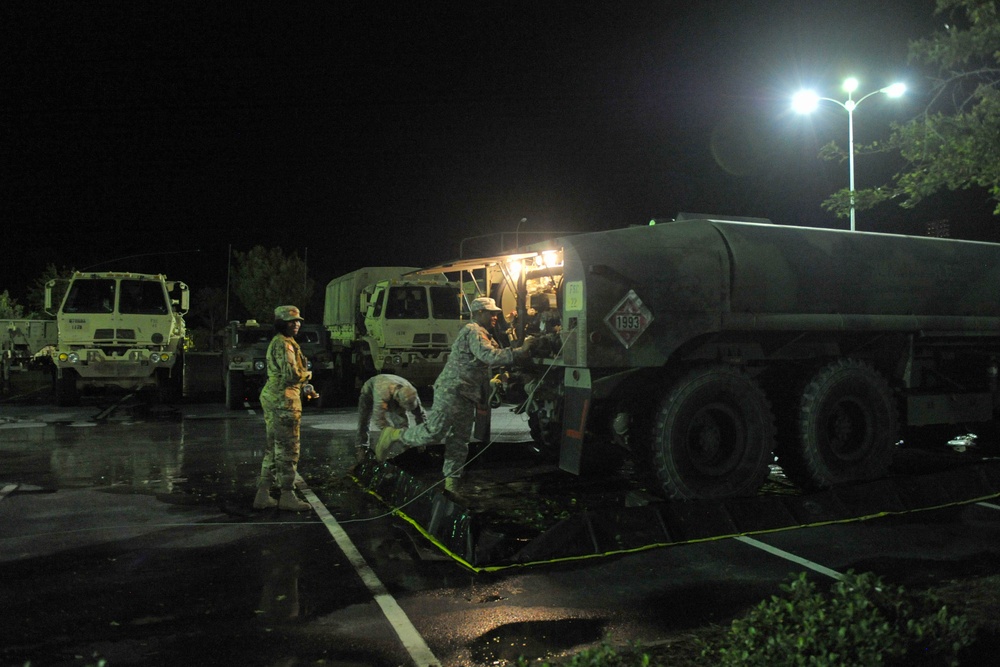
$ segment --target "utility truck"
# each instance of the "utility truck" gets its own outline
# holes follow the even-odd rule
[[[116,388],[128,391],[153,389],[160,400],[169,401],[178,400],[183,392],[183,352],[186,333],[184,316],[190,307],[188,285],[161,275],[115,272],[75,272],[70,279],[60,304],[53,304],[53,294],[59,280],[49,281],[46,286],[45,310],[57,318],[57,341],[52,351],[54,394],[57,405],[64,406],[78,403],[81,390]]]
[[[496,256],[452,262],[422,270],[476,278],[514,320],[513,339],[534,331],[533,365],[512,370],[505,387],[519,390],[534,440],[571,474],[603,469],[611,452],[626,452],[655,474],[656,487],[669,499],[715,499],[756,494],[776,462],[789,478],[808,491],[885,476],[901,437],[929,424],[980,425],[996,418],[1000,361],[1000,245],[968,241],[773,225],[765,220],[682,215],[675,221],[567,236]]]
[[[241,409],[247,401],[258,402],[260,392],[267,380],[266,363],[266,352],[275,332],[272,324],[263,326],[255,319],[243,321],[232,321],[227,325],[225,333],[225,345],[222,356],[225,401],[228,409]],[[322,325],[303,323],[296,338],[312,372],[314,385],[328,380],[332,371],[332,356],[329,350],[328,335]],[[305,404],[311,406],[327,399],[321,392],[319,398]]]
[[[333,371],[316,385],[322,397],[327,394],[346,398],[355,394],[365,380],[379,373],[392,373],[408,379],[420,390],[428,390],[443,368],[451,345],[461,325],[461,297],[458,285],[450,282],[441,274],[425,274],[403,278],[404,274],[417,271],[419,267],[365,267],[331,280],[326,288],[323,322],[329,336]]]

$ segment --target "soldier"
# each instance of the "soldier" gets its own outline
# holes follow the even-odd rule
[[[259,478],[257,492],[253,505],[256,510],[277,506],[281,510],[302,511],[310,509],[310,505],[297,497],[294,492],[300,449],[300,428],[303,393],[310,399],[318,396],[310,383],[311,373],[308,369],[307,361],[295,339],[303,321],[298,308],[294,306],[278,306],[274,312],[276,333],[269,344],[266,355],[267,381],[260,393],[260,400],[265,419],[267,444]],[[276,501],[270,495],[270,488],[276,480],[281,491],[280,499]]]
[[[409,423],[407,413],[412,413],[416,424],[422,424],[427,418],[416,388],[406,379],[397,375],[387,374],[379,374],[367,380],[361,390],[359,401],[356,460],[356,465],[363,460],[369,450],[369,427],[373,421],[376,428],[382,430],[388,427],[406,427]]]
[[[388,427],[383,430],[376,446],[376,459],[383,461],[409,448],[435,443],[444,442],[445,450],[442,470],[446,492],[457,493],[459,480],[467,458],[477,406],[486,404],[492,366],[510,365],[516,360],[529,359],[529,351],[534,339],[528,338],[519,349],[501,348],[489,332],[496,327],[500,311],[493,298],[481,297],[473,300],[470,306],[472,321],[463,327],[453,344],[445,366],[434,385],[434,402],[426,421],[409,429]]]

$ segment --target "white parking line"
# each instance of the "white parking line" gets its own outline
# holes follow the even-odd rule
[[[978,502],[977,505],[996,510],[1000,510],[1000,505],[992,504],[994,503],[984,502]]]
[[[309,488],[302,488],[300,492],[320,518],[373,596],[417,667],[439,667],[441,663],[434,655],[408,617],[375,574],[340,525],[314,493]],[[296,479],[301,484],[301,476]]]
[[[826,576],[839,580],[845,579],[845,575],[823,566],[785,551],[746,536],[737,536],[734,539],[790,561],[806,567]]]

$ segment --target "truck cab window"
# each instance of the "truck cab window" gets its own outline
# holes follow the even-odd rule
[[[425,288],[421,286],[393,286],[388,292],[386,307],[386,319],[427,319],[429,311]]]
[[[436,319],[460,319],[461,315],[461,301],[459,292],[457,288],[449,286],[432,286],[429,289],[433,314]]]
[[[94,280],[75,280],[68,294],[63,311],[67,313],[94,313],[105,314],[113,312],[115,303],[115,280],[96,279]]]
[[[162,286],[159,283],[133,280],[122,280],[121,285],[119,311],[123,314],[166,314],[168,310]]]

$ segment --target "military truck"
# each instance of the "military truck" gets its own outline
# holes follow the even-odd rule
[[[483,276],[505,311],[519,314],[514,340],[538,316],[533,366],[512,369],[508,385],[521,388],[534,440],[572,474],[602,469],[618,452],[634,456],[641,470],[653,470],[657,488],[669,499],[714,499],[755,494],[777,462],[788,478],[809,491],[885,476],[901,440],[930,425],[988,426],[996,417],[1000,360],[1000,245],[956,240],[773,225],[764,219],[743,221],[707,216],[679,216],[676,221],[568,236],[522,248],[519,253],[454,262],[424,270]]]
[[[274,333],[273,326],[261,326],[256,319],[242,321],[230,321],[225,330],[225,343],[222,355],[225,403],[229,409],[240,409],[248,399],[255,401],[266,379],[266,366],[265,362],[266,350]]]
[[[265,358],[268,346],[274,335],[273,323],[263,326],[256,320],[246,320],[245,322],[233,321],[226,326],[225,345],[222,355],[225,402],[229,409],[241,409],[247,401],[254,402],[259,401],[259,393],[267,379]],[[332,371],[333,361],[329,348],[327,331],[319,324],[302,323],[297,339],[314,375],[314,383],[327,381]],[[307,401],[305,405],[321,407],[325,397],[321,391],[320,398],[313,401]]]
[[[74,272],[60,304],[53,304],[53,292],[59,280],[49,281],[46,286],[45,310],[57,318],[57,342],[52,352],[54,396],[57,404],[63,406],[77,404],[81,390],[116,388],[131,391],[154,389],[158,398],[167,401],[177,400],[183,393],[183,353],[186,330],[183,316],[189,310],[189,290],[184,283],[168,279],[163,275],[116,272]]]
[[[34,370],[47,370],[50,362],[49,347],[54,346],[57,341],[57,325],[55,320],[28,319],[0,319],[0,391],[5,394],[10,392],[12,374],[25,373]]]
[[[407,378],[421,391],[429,388],[442,370],[452,343],[461,325],[461,297],[458,286],[440,274],[403,277],[420,267],[366,267],[330,280],[326,289],[323,323],[329,335],[333,366],[332,373],[317,385],[320,394],[346,398],[354,394],[365,380],[378,373],[392,373]]]

